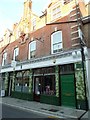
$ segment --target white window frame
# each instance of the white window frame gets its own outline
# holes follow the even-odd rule
[[[7,52],[4,52],[3,55],[2,61],[2,65],[3,67],[6,63],[5,62],[7,59]]]
[[[61,17],[61,12],[60,5],[53,7],[52,10],[52,20],[56,19],[60,17]]]
[[[61,48],[57,49],[58,51],[60,49],[59,53],[61,50],[62,52],[63,46],[62,35],[62,31],[58,31],[54,32],[51,36],[51,54],[54,54],[58,52],[54,52],[54,48],[53,48],[55,44],[59,45],[57,46]],[[56,43],[54,43],[54,35],[58,34],[59,32],[60,34],[60,41]],[[60,42],[60,46],[59,44]]]
[[[30,55],[31,51],[36,51],[36,41],[33,40],[33,41],[29,43],[29,55],[28,59],[31,59],[31,53]],[[31,45],[32,47],[34,43],[35,44],[33,50],[31,50]]]
[[[13,60],[15,60],[16,56],[20,55],[19,54],[19,48],[17,47],[15,48],[14,49]]]
[[[34,31],[36,28],[36,19],[35,17],[32,21],[32,27]]]

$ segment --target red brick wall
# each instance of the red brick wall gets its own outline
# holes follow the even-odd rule
[[[27,41],[22,44],[21,45],[21,40],[19,39],[10,44],[6,49],[8,52],[8,57],[7,59],[9,64],[13,58],[13,52],[15,47],[19,47],[19,57],[18,57],[20,61],[23,61],[28,59],[28,52],[29,42],[30,42],[32,37],[34,38],[32,39],[37,38],[39,38],[37,39],[41,38],[41,41],[44,40],[44,42],[37,41],[36,52],[36,58],[43,57],[41,56],[46,56],[51,54],[51,35],[54,31],[55,33],[55,27],[57,27],[57,30],[61,30],[62,32],[63,46],[63,50],[67,50],[71,48],[72,48],[71,39],[71,30],[70,26],[71,28],[70,24],[57,24],[53,25],[47,25],[42,28],[35,31],[31,33],[30,34],[30,39],[26,40]],[[57,22],[61,22],[64,21],[62,22],[68,21],[68,16],[67,16],[63,18],[62,19],[57,21]]]
[[[90,32],[89,34],[90,28],[90,23],[88,23],[83,26],[83,32],[85,37],[84,38],[85,43],[86,41],[86,46],[90,48]]]
[[[8,57],[7,59],[9,64],[13,58],[13,54],[14,50],[15,47],[19,47],[19,60],[22,61],[27,60],[28,58],[28,50],[29,42],[30,42],[32,37],[34,38],[32,39],[37,38],[41,38],[41,41],[44,40],[44,42],[37,41],[36,52],[36,58],[49,55],[51,54],[51,34],[55,31],[55,27],[57,27],[57,30],[61,30],[63,35],[62,38],[63,36],[63,44],[64,50],[70,49],[71,47],[70,31],[70,27],[69,24],[58,24],[54,25],[47,25],[44,27],[30,34],[30,39],[28,40],[26,40],[26,42],[22,44],[21,45],[21,40],[19,39],[10,44],[6,49],[8,52]],[[66,17],[61,20],[62,21],[66,21],[67,19]],[[59,22],[58,20],[57,22]]]

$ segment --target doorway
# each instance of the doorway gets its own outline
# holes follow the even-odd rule
[[[66,75],[61,75],[61,105],[63,106],[76,107],[75,96],[75,89],[74,78],[74,74],[68,74]]]
[[[61,106],[74,107],[75,109],[76,105],[76,89],[75,85],[76,87],[75,80],[75,76],[74,65],[72,62],[71,64],[67,64],[63,65],[60,66],[60,92],[61,90],[60,94],[61,102]]]

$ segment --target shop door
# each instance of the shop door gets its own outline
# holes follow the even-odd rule
[[[62,106],[75,107],[76,106],[75,101],[75,89],[74,78],[74,74],[71,74],[67,75],[61,75],[61,104]]]
[[[34,100],[38,102],[40,101],[41,88],[41,78],[39,77],[35,77],[34,80]]]

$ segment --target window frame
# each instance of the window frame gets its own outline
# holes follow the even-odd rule
[[[35,17],[32,21],[32,29],[35,30],[36,28],[36,19]]]
[[[36,41],[34,40],[30,42],[29,45],[29,54],[28,59],[35,58],[36,54]],[[31,51],[31,45],[34,44],[35,44],[35,49]],[[35,56],[33,57],[31,57],[31,52],[35,52]]]
[[[60,43],[61,47],[60,49],[62,52],[63,46],[62,33],[62,31],[57,31],[51,34],[51,54],[54,54],[59,52],[61,51],[58,51],[54,52],[54,50],[53,46],[57,44],[57,46],[60,42],[61,44]],[[61,38],[59,42],[55,43],[54,44],[54,39],[53,39],[55,34],[57,34],[60,33],[60,38]],[[58,48],[57,50],[59,50]]]
[[[13,60],[16,60],[16,58],[19,54],[19,47],[15,47],[14,49],[13,56]],[[17,52],[18,50],[18,54],[16,54]]]
[[[52,8],[52,20],[54,20],[60,17],[61,17],[61,12],[60,5],[58,5]]]
[[[5,62],[7,59],[7,52],[4,52],[2,56],[2,66],[3,66],[7,63]]]

